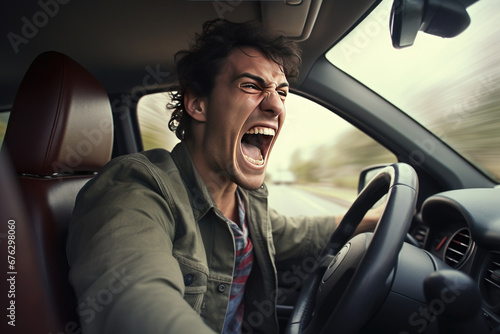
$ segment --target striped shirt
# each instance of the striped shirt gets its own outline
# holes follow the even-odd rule
[[[223,330],[223,334],[240,334],[243,316],[244,306],[243,300],[245,284],[251,271],[254,257],[253,254],[253,246],[248,235],[248,230],[245,215],[245,210],[243,202],[240,197],[239,192],[237,192],[237,197],[239,212],[239,225],[231,221],[229,221],[235,240],[235,248],[236,253],[233,278],[233,282],[231,286],[230,298]]]

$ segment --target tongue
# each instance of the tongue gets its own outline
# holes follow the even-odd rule
[[[242,148],[243,154],[244,154],[249,157],[250,157],[255,160],[260,160],[262,156],[261,157],[261,152],[259,148],[251,144],[244,142],[242,142]]]

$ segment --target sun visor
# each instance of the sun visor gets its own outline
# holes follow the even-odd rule
[[[297,41],[304,41],[309,37],[313,28],[321,6],[322,0],[281,0],[277,1],[261,1],[261,9],[262,21],[265,27],[271,30],[276,30]]]

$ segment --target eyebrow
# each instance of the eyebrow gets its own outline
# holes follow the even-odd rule
[[[268,86],[268,84],[266,81],[266,80],[259,76],[246,72],[244,72],[235,77],[234,81],[235,81],[241,78],[248,78],[252,79],[256,81],[262,86]],[[289,87],[289,83],[287,82],[283,82],[276,87],[278,88]]]

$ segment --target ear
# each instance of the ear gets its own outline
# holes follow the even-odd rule
[[[206,98],[201,98],[195,94],[190,90],[186,90],[184,94],[184,105],[186,111],[191,117],[200,122],[206,122]]]

